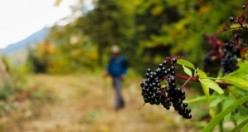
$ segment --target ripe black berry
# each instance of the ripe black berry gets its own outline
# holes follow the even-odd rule
[[[232,22],[236,19],[232,16],[230,18],[229,16],[229,21]]]
[[[242,5],[242,9],[246,9],[246,5]]]
[[[148,78],[150,74],[148,72],[147,74],[146,72],[145,77]]]
[[[147,73],[150,73],[151,71],[151,69],[149,67],[147,70]]]
[[[163,67],[164,66],[168,63],[167,62],[165,59],[162,63]]]
[[[183,107],[188,107],[188,105],[189,104],[185,103],[184,102]]]
[[[174,65],[177,61],[177,59],[176,58],[172,58],[172,60],[171,60]]]

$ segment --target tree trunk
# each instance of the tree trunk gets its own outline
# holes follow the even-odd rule
[[[103,45],[102,44],[98,44],[98,64],[101,68],[103,65],[103,53],[104,49],[103,51]]]

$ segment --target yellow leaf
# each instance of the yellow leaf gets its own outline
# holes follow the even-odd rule
[[[155,16],[160,15],[162,12],[163,11],[163,7],[161,6],[158,6],[154,7],[151,11],[151,13]]]
[[[210,10],[210,6],[206,5],[206,6],[201,7],[199,12],[201,13],[199,14],[205,14],[209,12]]]

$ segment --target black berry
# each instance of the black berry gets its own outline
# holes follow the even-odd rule
[[[229,16],[229,21],[232,22],[236,19],[232,16],[230,18]]]

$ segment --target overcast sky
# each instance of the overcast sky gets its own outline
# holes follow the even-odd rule
[[[1,0],[0,3],[0,48],[4,48],[8,44],[13,43],[25,38],[26,37],[36,31],[46,26],[50,26],[60,19],[71,14],[71,12],[69,6],[73,4],[77,0],[62,0],[62,3],[58,6],[54,6],[54,1],[56,0]]]

